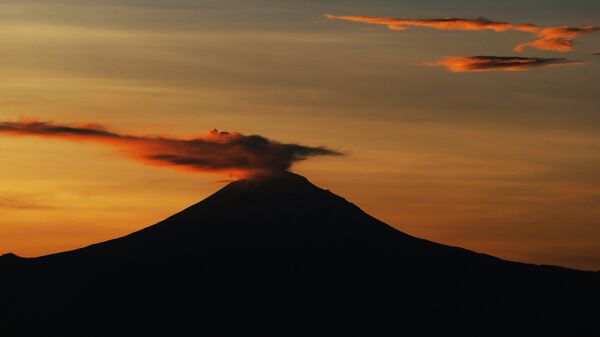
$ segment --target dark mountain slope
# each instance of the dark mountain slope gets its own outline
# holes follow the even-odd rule
[[[431,333],[463,336],[467,334],[528,335],[534,331],[549,334],[579,331],[589,336],[599,296],[597,275],[593,273],[510,262],[493,257],[412,237],[398,231],[370,216],[342,198],[315,186],[303,177],[290,173],[263,178],[233,182],[203,201],[155,225],[124,237],[68,252],[24,260],[14,257],[0,258],[4,302],[2,316],[10,334],[24,333],[43,324],[52,332],[105,336],[150,334],[187,328],[196,335],[253,336],[302,336],[427,335]]]

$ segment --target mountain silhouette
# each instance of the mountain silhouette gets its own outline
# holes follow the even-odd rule
[[[27,259],[8,254],[0,257],[0,336],[297,336],[535,336],[597,335],[596,318],[600,296],[600,278],[597,273],[512,262],[460,248],[439,244],[405,234],[374,218],[341,197],[315,186],[302,176],[287,172],[232,182],[204,200],[152,226],[123,237],[67,252]]]

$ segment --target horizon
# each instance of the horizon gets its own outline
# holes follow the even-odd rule
[[[0,252],[32,257],[65,251],[120,237],[151,225],[203,199],[231,180],[288,169],[347,199],[372,216],[409,235],[510,260],[600,271],[600,176],[598,169],[600,142],[597,83],[600,72],[600,3],[589,0],[537,2],[533,0],[499,2],[463,0],[451,4],[438,0],[395,2],[387,0],[364,2],[344,0],[327,3],[260,0],[249,4],[237,0],[215,1],[59,1],[55,3],[10,0],[2,3],[0,108]]]

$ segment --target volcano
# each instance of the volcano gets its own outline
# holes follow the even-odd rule
[[[154,225],[126,236],[72,251],[28,259],[9,254],[0,257],[0,336],[280,336],[468,336],[594,335],[600,292],[600,277],[597,273],[512,262],[460,248],[435,243],[405,234],[374,218],[343,198],[312,184],[304,177],[287,172],[231,183],[204,200]]]

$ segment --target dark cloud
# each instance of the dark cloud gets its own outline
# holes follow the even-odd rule
[[[569,60],[562,58],[544,58],[522,57],[486,56],[473,56],[471,57],[450,57],[431,63],[427,63],[428,66],[443,67],[452,72],[473,72],[502,71],[511,72],[528,70],[534,68],[555,66],[579,64],[584,62]]]
[[[0,134],[19,136],[37,136],[37,137],[99,143],[117,148],[128,157],[148,165],[169,167],[190,172],[211,172],[226,173],[232,176],[240,177],[288,170],[295,162],[318,156],[339,156],[343,153],[324,147],[314,147],[291,143],[282,143],[257,135],[246,135],[236,132],[221,132],[214,130],[206,135],[188,139],[180,139],[171,137],[127,135],[110,131],[98,124],[72,125],[64,125],[33,120],[24,120],[17,122],[0,122]]]

